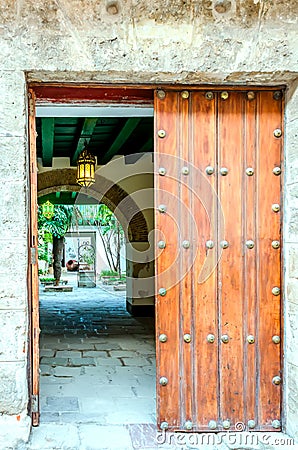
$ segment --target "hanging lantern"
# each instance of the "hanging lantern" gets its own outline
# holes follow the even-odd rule
[[[54,206],[49,200],[43,204],[42,205],[42,215],[46,217],[47,219],[51,219],[53,217],[54,213]]]
[[[85,143],[85,146],[79,157],[77,161],[77,176],[76,183],[82,186],[87,187],[92,185],[95,181],[95,167],[96,161],[94,155],[88,151]]]

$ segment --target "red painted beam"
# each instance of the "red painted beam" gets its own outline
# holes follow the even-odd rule
[[[58,85],[37,85],[32,87],[36,96],[36,101],[48,101],[54,103],[69,103],[89,101],[97,102],[120,103],[124,103],[133,104],[137,103],[146,104],[153,104],[153,89],[142,89],[126,87],[93,87],[83,86],[85,87]]]

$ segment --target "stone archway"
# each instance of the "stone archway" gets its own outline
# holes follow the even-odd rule
[[[93,197],[98,201],[103,203],[113,211],[120,222],[126,234],[126,237],[129,242],[148,242],[148,226],[145,218],[138,206],[127,192],[118,185],[100,175],[96,174],[96,181],[92,188],[88,188],[88,195]],[[62,190],[76,192],[84,194],[86,191],[76,184],[76,169],[72,168],[66,168],[47,171],[38,174],[38,197]]]
[[[125,232],[127,244],[126,263],[126,272],[129,278],[129,282],[127,282],[127,301],[126,299],[127,310],[132,314],[137,315],[152,314],[154,310],[154,296],[150,295],[148,296],[144,295],[144,290],[141,295],[134,282],[134,279],[152,277],[154,270],[154,261],[146,262],[136,262],[134,259],[134,248],[138,253],[148,249],[149,243],[148,237],[149,231],[147,222],[143,213],[128,192],[112,181],[96,173],[96,181],[92,188],[88,188],[88,192],[76,184],[76,168],[64,168],[62,169],[55,169],[39,173],[37,183],[38,198],[39,197],[62,190],[76,192],[90,196],[109,207],[114,213],[121,224]]]

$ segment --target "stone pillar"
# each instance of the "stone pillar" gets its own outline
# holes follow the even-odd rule
[[[30,428],[30,420],[27,414],[28,396],[27,366],[28,362],[28,323],[27,278],[28,250],[27,246],[28,228],[28,179],[27,175],[28,153],[27,131],[26,88],[24,73],[16,71],[1,71],[0,76],[0,111],[1,169],[0,224],[1,231],[0,242],[0,328],[1,332],[0,347],[0,443],[10,444],[11,448],[16,448],[19,442],[27,440]]]
[[[297,148],[298,136],[298,88],[298,82],[291,84],[286,97],[285,124],[285,153],[284,157],[285,163],[284,188],[284,266],[285,270],[284,281],[284,327],[285,331],[284,354],[284,406],[286,427],[285,431],[294,438],[298,438],[298,354],[297,350],[298,346],[298,152]]]
[[[154,259],[152,255],[152,247],[150,251],[149,242],[132,242],[126,244],[126,262],[127,284],[127,294],[126,303],[127,311],[136,316],[150,316],[154,315],[154,303],[155,299],[154,294],[155,289],[154,280]]]

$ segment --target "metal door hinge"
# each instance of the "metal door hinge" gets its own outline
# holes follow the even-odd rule
[[[37,251],[36,247],[32,247],[30,248],[31,260],[31,264],[33,265],[37,263]]]
[[[32,413],[38,413],[39,411],[39,395],[32,395],[31,398],[31,409]]]

